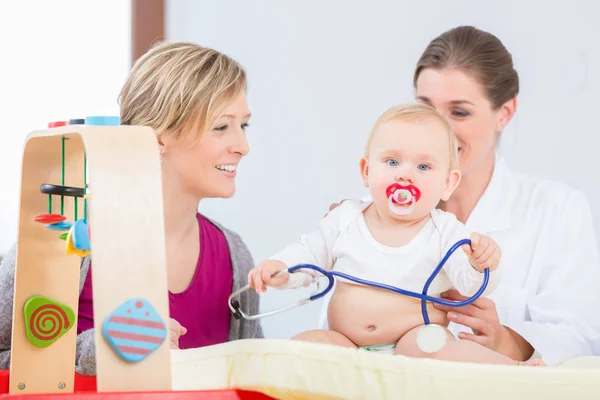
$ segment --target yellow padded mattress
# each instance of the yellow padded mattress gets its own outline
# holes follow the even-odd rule
[[[375,354],[363,351],[319,344],[276,339],[248,339],[197,349],[172,351],[173,390],[243,389],[258,391],[279,399],[448,399],[471,400],[504,399],[557,399],[566,400],[570,397],[577,399],[600,399],[600,357],[589,357],[571,360],[556,368],[524,367],[461,363]]]

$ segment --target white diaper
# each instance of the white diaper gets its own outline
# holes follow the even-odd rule
[[[358,346],[358,349],[374,353],[384,354],[387,355],[394,355],[395,348],[396,346],[396,342],[388,344],[380,345]]]

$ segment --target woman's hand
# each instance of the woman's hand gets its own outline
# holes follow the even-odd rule
[[[170,323],[169,340],[170,338],[171,349],[179,349],[179,340],[180,336],[185,335],[187,331],[186,327],[181,326],[179,322],[172,318],[170,318]]]
[[[494,301],[488,298],[481,297],[469,305],[461,307],[451,307],[438,304],[433,304],[436,308],[448,312],[448,320],[472,329],[473,333],[459,332],[459,339],[472,341],[495,351],[513,359],[523,361],[529,359],[533,353],[533,348],[525,339],[511,329],[500,324]],[[440,295],[446,300],[455,301],[462,301],[468,298],[461,295],[455,290],[451,290]]]

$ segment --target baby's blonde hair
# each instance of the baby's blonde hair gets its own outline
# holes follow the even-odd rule
[[[458,166],[458,141],[454,131],[448,121],[432,107],[428,105],[420,103],[409,103],[394,106],[385,111],[376,121],[369,135],[365,148],[365,157],[368,157],[371,143],[376,132],[381,125],[391,120],[396,119],[406,122],[419,122],[433,120],[440,122],[448,133],[450,154],[450,169],[456,169]]]
[[[247,80],[245,70],[235,61],[218,51],[187,42],[165,42],[155,46],[136,61],[119,96],[122,125],[137,125],[150,126],[159,134],[169,131],[177,140],[182,139],[197,140],[201,133],[208,131],[222,112],[241,92],[246,90]]]

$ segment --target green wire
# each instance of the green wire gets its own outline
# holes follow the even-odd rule
[[[65,186],[65,138],[63,135],[62,140],[62,150],[61,155],[62,167],[61,171],[62,179],[62,186]],[[61,215],[64,215],[64,196],[61,195]]]
[[[52,212],[52,195],[48,195],[48,214],[51,214]]]

